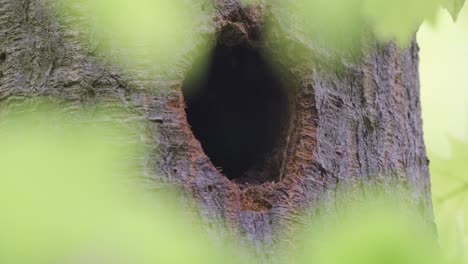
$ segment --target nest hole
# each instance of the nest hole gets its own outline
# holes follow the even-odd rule
[[[239,181],[244,178],[257,183],[278,180],[279,163],[281,159],[278,159],[281,142],[288,125],[288,94],[274,70],[267,62],[258,49],[246,45],[226,46],[219,43],[212,51],[208,63],[202,59],[197,60],[188,74],[182,88],[186,106],[187,119],[195,137],[199,140],[204,151],[214,165],[229,179]]]

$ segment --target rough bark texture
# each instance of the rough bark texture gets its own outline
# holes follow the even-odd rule
[[[411,192],[413,202],[417,204],[428,218],[432,218],[427,160],[422,135],[418,73],[418,47],[414,40],[407,49],[401,50],[391,43],[381,45],[369,52],[360,62],[347,65],[344,71],[327,70],[318,65],[287,58],[289,54],[276,54],[273,41],[260,43],[256,37],[262,29],[261,20],[265,17],[283,23],[274,10],[263,6],[244,8],[235,0],[216,0],[216,12],[207,14],[208,18],[200,23],[200,30],[206,35],[218,36],[218,42],[244,42],[270,51],[282,74],[280,78],[289,87],[290,114],[280,143],[274,153],[275,166],[262,172],[277,175],[258,182],[230,181],[211,163],[187,123],[181,85],[195,58],[189,49],[182,55],[179,63],[169,71],[160,71],[149,79],[136,67],[123,71],[98,59],[93,46],[79,42],[76,31],[63,25],[83,22],[78,18],[62,14],[63,20],[55,20],[42,0],[0,0],[0,99],[4,110],[12,106],[41,97],[52,97],[62,101],[65,111],[95,107],[99,103],[111,103],[108,107],[119,107],[134,113],[145,121],[150,137],[145,139],[151,146],[151,155],[147,157],[148,183],[157,186],[168,183],[180,186],[190,194],[199,208],[208,229],[217,229],[224,226],[243,235],[254,244],[259,254],[267,258],[278,233],[288,232],[306,207],[313,207],[325,202],[328,210],[333,211],[336,199],[352,199],[340,192],[342,186],[357,186],[365,192],[379,186],[384,190],[390,190],[395,184]],[[294,32],[279,29],[276,38],[293,50],[299,50],[308,56],[326,59]]]

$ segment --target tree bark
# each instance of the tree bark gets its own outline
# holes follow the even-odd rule
[[[243,7],[235,0],[216,0],[216,11],[199,26],[204,35],[217,36],[217,42],[232,45],[242,44],[269,51],[272,56],[270,63],[277,65],[279,80],[288,87],[287,117],[281,127],[281,138],[271,156],[271,163],[243,178],[230,180],[210,161],[187,121],[182,86],[189,70],[196,59],[190,50],[180,56],[178,63],[169,70],[162,70],[150,78],[141,74],[142,69],[135,65],[125,70],[110,64],[94,53],[94,45],[80,42],[75,30],[65,25],[82,22],[79,18],[69,15],[63,9],[47,7],[44,0],[0,0],[0,97],[2,110],[40,98],[53,98],[62,102],[64,111],[96,107],[101,104],[122,108],[142,119],[150,135],[144,139],[152,151],[147,158],[147,178],[149,186],[175,185],[180,187],[193,198],[208,229],[227,228],[242,235],[255,245],[257,252],[267,258],[273,244],[284,237],[277,235],[291,231],[305,208],[315,208],[324,203],[330,212],[336,211],[335,201],[354,199],[341,187],[354,186],[365,192],[378,188],[387,191],[399,186],[410,193],[412,202],[418,206],[427,219],[432,219],[428,165],[422,134],[418,70],[418,47],[414,39],[406,49],[400,49],[394,43],[373,44],[376,48],[368,51],[359,62],[344,64],[342,70],[298,58],[297,52],[281,53],[276,49],[276,41],[285,44],[284,49],[298,51],[317,62],[331,60],[327,55],[315,49],[296,32],[281,28],[282,18],[275,9],[265,6]],[[262,41],[256,37],[262,30],[263,19],[275,20],[279,26],[270,39]],[[115,116],[122,123],[129,117]],[[203,39],[197,39],[193,47],[201,44]],[[63,18],[59,20],[54,18],[54,14]]]

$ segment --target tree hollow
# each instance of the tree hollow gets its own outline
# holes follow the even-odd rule
[[[225,176],[231,180],[253,177],[260,182],[276,180],[278,175],[271,164],[282,135],[288,124],[288,96],[286,90],[276,76],[273,70],[264,59],[260,51],[245,44],[230,46],[218,44],[213,50],[208,62],[203,68],[203,59],[197,60],[188,74],[183,86],[187,118],[195,137],[199,140],[205,153],[211,161]],[[258,179],[261,171],[263,179]],[[199,70],[204,68],[203,72]]]

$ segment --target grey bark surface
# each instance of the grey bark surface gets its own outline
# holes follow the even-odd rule
[[[418,47],[415,40],[404,50],[391,43],[379,45],[358,62],[347,65],[344,71],[327,70],[319,65],[289,57],[298,53],[275,54],[275,43],[268,42],[257,44],[274,54],[272,62],[283,69],[282,79],[291,89],[291,115],[278,156],[278,178],[274,181],[252,184],[243,184],[228,180],[209,160],[187,124],[181,87],[184,77],[194,60],[190,47],[182,54],[177,65],[149,77],[136,65],[124,70],[107,62],[95,54],[93,45],[80,42],[76,31],[65,25],[84,23],[77,18],[50,7],[50,0],[0,0],[0,98],[2,111],[23,103],[45,97],[60,101],[65,111],[97,107],[102,104],[124,109],[144,121],[145,130],[150,132],[141,138],[150,145],[151,153],[146,159],[146,176],[147,184],[156,188],[167,184],[178,186],[192,197],[208,229],[227,228],[252,242],[258,254],[268,260],[274,243],[286,237],[276,235],[291,232],[304,209],[326,204],[329,211],[337,210],[334,206],[336,199],[351,199],[341,187],[351,185],[370,193],[375,186],[389,191],[396,184],[411,193],[413,203],[417,204],[428,219],[432,219],[428,166],[422,133],[418,70]],[[198,21],[203,35],[220,36],[221,41],[240,40],[255,43],[249,33],[262,29],[260,21],[265,16],[282,23],[275,10],[264,7],[244,8],[235,0],[220,0],[215,3],[217,8],[202,21]],[[293,50],[300,50],[309,56],[326,60],[323,54],[316,50],[297,33],[285,30],[273,34]],[[113,116],[118,119],[125,123],[127,116]],[[54,14],[62,16],[62,20],[55,19]]]

